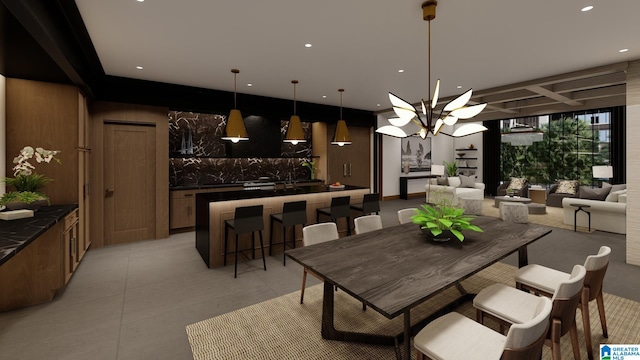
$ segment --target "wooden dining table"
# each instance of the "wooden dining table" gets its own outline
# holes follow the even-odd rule
[[[405,358],[410,358],[410,340],[425,324],[473,298],[474,294],[467,293],[459,282],[517,251],[519,266],[528,265],[527,246],[551,232],[551,228],[542,225],[508,223],[497,218],[480,216],[472,222],[483,229],[483,233],[465,232],[465,240],[461,242],[454,238],[447,242],[435,242],[427,237],[417,225],[412,223],[388,227],[372,232],[344,237],[340,239],[286,251],[287,256],[316,273],[324,280],[322,322],[322,338],[333,340],[395,346],[397,358],[402,359],[402,350],[400,344],[404,343]],[[338,330],[334,326],[334,287],[339,288],[389,319],[404,315],[404,331],[394,336]],[[461,292],[459,298],[411,326],[410,310],[453,285]]]

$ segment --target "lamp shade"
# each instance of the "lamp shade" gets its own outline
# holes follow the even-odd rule
[[[604,165],[602,166],[593,166],[592,168],[593,174],[593,178],[604,178],[609,179],[613,177],[613,167]]]
[[[443,165],[438,165],[434,164],[432,165],[431,166],[431,175],[436,175],[441,176],[445,174],[445,166]]]
[[[295,145],[301,142],[306,142],[306,138],[305,138],[303,129],[302,129],[300,117],[296,115],[292,115],[290,118],[286,135],[285,139],[282,141]]]
[[[336,128],[333,139],[331,144],[342,146],[351,144],[351,140],[345,120],[338,120]]]
[[[239,109],[232,109],[229,115],[225,131],[225,136],[221,138],[224,140],[229,140],[236,143],[242,140],[248,140],[248,135],[244,124],[242,115]]]

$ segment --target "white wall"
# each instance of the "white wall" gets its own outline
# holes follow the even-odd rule
[[[7,175],[5,174],[6,168],[6,81],[4,76],[0,75],[0,179],[2,179]],[[0,187],[0,196],[5,193],[5,187],[3,183]]]

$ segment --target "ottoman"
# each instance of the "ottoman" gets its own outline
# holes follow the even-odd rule
[[[522,203],[500,202],[499,207],[500,217],[503,221],[507,222],[520,223],[528,223],[528,218],[529,210],[528,206]]]
[[[460,198],[458,199],[460,207],[464,208],[464,213],[466,214],[477,215],[482,215],[482,207],[483,201],[482,199],[466,198]]]
[[[529,214],[546,214],[546,205],[544,204],[536,203],[532,203],[527,205]]]

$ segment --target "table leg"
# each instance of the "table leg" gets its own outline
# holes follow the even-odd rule
[[[405,351],[404,351],[406,359],[411,359],[411,327],[410,314],[410,310],[406,310],[404,313],[404,345]]]
[[[577,230],[577,214],[580,209],[581,208],[579,208],[574,211],[574,232],[578,231]]]
[[[518,250],[518,265],[520,268],[528,265],[528,258],[527,247],[526,245],[521,247]]]

